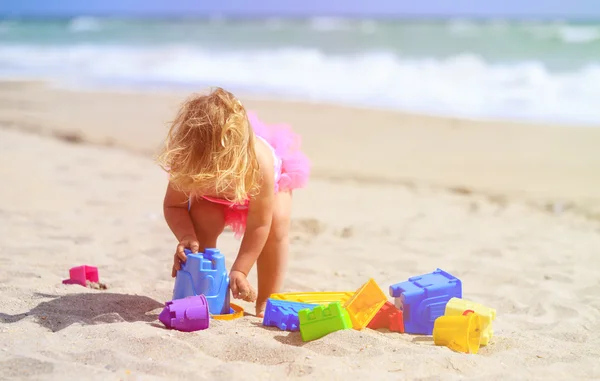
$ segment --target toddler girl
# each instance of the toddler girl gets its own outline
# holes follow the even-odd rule
[[[262,316],[268,297],[279,290],[282,285],[288,252],[288,237],[293,189],[304,187],[309,177],[310,166],[307,157],[299,150],[300,138],[286,125],[265,125],[253,114],[247,113],[240,101],[227,91],[217,88],[207,95],[194,95],[184,103],[171,126],[158,163],[171,175],[164,200],[164,211],[166,222],[178,240],[172,271],[173,278],[186,258],[184,248],[195,252],[217,247],[217,240],[225,226],[230,226],[238,238],[242,237],[239,251],[230,271],[230,284],[233,297],[256,303],[257,316]],[[246,276],[257,262],[258,296],[250,285]]]

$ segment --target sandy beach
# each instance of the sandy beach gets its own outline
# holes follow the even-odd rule
[[[60,90],[39,82],[3,82],[0,86],[0,364],[0,380],[158,380],[167,379],[222,380],[278,380],[288,378],[339,380],[586,380],[600,378],[600,127],[530,125],[512,122],[463,120],[316,104],[243,98],[245,104],[268,122],[289,122],[302,135],[305,150],[315,166],[309,186],[295,194],[290,263],[284,291],[353,291],[373,277],[387,294],[388,285],[441,268],[462,279],[464,297],[497,309],[493,341],[476,355],[466,355],[435,346],[430,338],[380,330],[338,331],[314,342],[302,343],[299,334],[263,327],[250,304],[241,303],[249,315],[236,321],[212,321],[209,330],[188,333],[166,330],[156,318],[172,292],[171,259],[176,243],[161,214],[166,177],[152,158],[178,105],[187,94]],[[97,266],[106,291],[61,284],[71,267],[85,264]],[[230,265],[233,261],[238,243],[228,232],[218,242]]]

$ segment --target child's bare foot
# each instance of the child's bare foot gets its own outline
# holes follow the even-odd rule
[[[266,307],[266,301],[262,302],[257,302],[256,305],[256,316],[260,318],[263,318]]]

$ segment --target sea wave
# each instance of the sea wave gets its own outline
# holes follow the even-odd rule
[[[77,17],[71,20],[68,25],[68,29],[73,32],[80,32],[97,31],[101,30],[101,20],[96,18],[91,17],[87,17],[81,16],[83,17]]]
[[[594,42],[600,40],[600,27],[594,26],[561,26],[558,30],[558,35],[561,40],[566,43],[580,44]]]
[[[532,60],[509,64],[489,63],[476,54],[463,54],[445,58],[406,58],[391,52],[384,52],[355,55],[331,55],[316,49],[282,49],[217,51],[173,44],[159,47],[142,47],[110,45],[31,46],[0,46],[0,76],[43,76],[82,86],[92,83],[157,83],[191,87],[204,84],[246,89],[257,94],[280,95],[314,101],[321,101],[470,117],[486,117],[600,124],[600,64],[589,64],[567,72],[550,72],[542,62]]]

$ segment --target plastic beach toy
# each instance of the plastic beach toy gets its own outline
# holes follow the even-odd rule
[[[87,282],[95,283],[99,283],[99,276],[97,267],[85,265],[82,266],[74,267],[69,270],[69,278],[62,281],[63,284],[78,284],[87,287]]]
[[[340,302],[343,306],[355,293],[355,291],[348,291],[344,292],[301,292],[281,293],[271,294],[270,297],[272,299],[311,304],[320,304],[327,305],[334,302]]]
[[[207,300],[203,294],[198,296],[192,296],[167,302],[163,310],[159,315],[159,319],[166,327],[185,332],[190,332],[199,330],[203,330],[209,327],[209,310]]]
[[[187,260],[182,265],[181,269],[177,273],[173,294],[173,299],[181,299],[189,296],[204,295],[208,303],[210,313],[214,315],[230,314],[230,306],[229,277],[225,264],[225,259],[218,249],[206,249],[204,253],[193,254],[191,251],[186,249]]]
[[[496,310],[485,306],[465,299],[455,298],[451,298],[448,302],[445,309],[445,316],[460,316],[467,310],[471,310],[481,317],[481,335],[480,346],[487,346],[493,335],[492,322],[496,316]]]
[[[369,281],[359,288],[351,298],[345,303],[344,307],[350,318],[354,329],[361,330],[365,328],[379,311],[383,305],[387,302],[387,297],[374,280],[375,279],[369,279]]]
[[[244,316],[244,310],[242,307],[232,303],[230,303],[230,310],[228,314],[223,314],[211,315],[212,318],[216,320],[234,320],[240,318]]]
[[[332,332],[352,328],[352,323],[347,311],[343,308],[339,302],[335,302],[328,305],[319,305],[311,309],[301,309],[298,313],[301,337],[304,342],[315,340],[327,335]]]
[[[288,301],[269,298],[266,305],[263,321],[263,326],[268,326],[277,327],[281,330],[294,331],[298,331],[300,323],[299,322],[298,312],[303,309],[312,309],[318,306],[318,304],[311,304]]]
[[[432,333],[435,320],[444,314],[444,310],[447,303],[452,297],[462,297],[462,282],[457,278],[447,272],[437,268],[436,270],[430,273],[412,277],[406,281],[389,286],[389,290],[390,296],[395,297],[395,306],[403,312],[404,328],[406,333],[431,335]]]
[[[435,345],[445,346],[455,351],[465,353],[476,354],[480,348],[481,328],[481,317],[471,310],[467,310],[463,315],[457,316],[441,316],[434,321],[433,337]]]
[[[380,308],[380,309],[377,313],[369,323],[367,328],[374,329],[386,328],[393,332],[405,333],[404,332],[403,312],[396,308],[394,304],[388,301]]]

